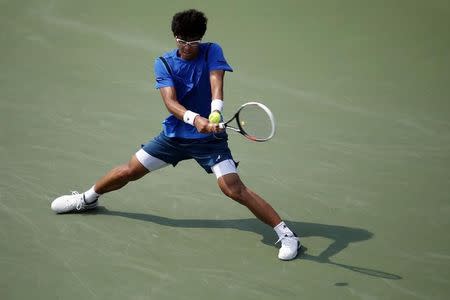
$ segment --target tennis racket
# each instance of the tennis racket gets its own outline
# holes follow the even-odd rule
[[[219,123],[219,127],[223,129],[224,128],[237,132],[241,134],[248,139],[253,141],[262,142],[270,140],[274,136],[275,130],[275,120],[273,115],[269,108],[263,104],[256,102],[249,102],[242,105],[237,111],[231,119],[223,123]],[[230,123],[235,120],[237,125],[231,125]]]

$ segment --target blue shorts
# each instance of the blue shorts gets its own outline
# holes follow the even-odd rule
[[[142,149],[150,155],[175,166],[182,160],[195,159],[200,166],[208,173],[212,173],[211,167],[225,160],[230,159],[234,161],[228,146],[228,138],[226,134],[221,134],[205,138],[199,139],[168,138],[162,131],[160,134],[146,144],[141,145]],[[238,164],[235,162],[236,168]]]

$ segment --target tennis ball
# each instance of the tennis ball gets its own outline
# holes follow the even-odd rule
[[[216,124],[220,123],[221,119],[221,115],[220,113],[215,111],[216,112],[212,112],[209,116],[209,120],[211,123],[215,123]]]

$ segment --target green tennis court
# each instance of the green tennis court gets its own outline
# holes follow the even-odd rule
[[[0,299],[421,299],[448,299],[450,295],[450,34],[450,6],[448,1],[354,1],[212,1],[0,0]],[[208,176],[195,162],[184,162],[175,168],[167,167],[102,198],[100,209],[84,214],[55,215],[50,209],[51,200],[72,190],[84,191],[113,166],[126,162],[142,144],[159,133],[167,113],[158,91],[154,89],[153,59],[175,46],[170,29],[172,14],[189,7],[204,11],[209,19],[205,40],[219,42],[235,72],[225,75],[225,116],[230,116],[244,101],[259,100],[273,109],[277,122],[277,135],[268,143],[252,143],[230,132],[230,144],[234,157],[240,161],[239,171],[246,184],[265,197],[300,236],[307,249],[298,259],[284,263],[277,259],[276,235],[243,207],[222,195],[212,174]]]

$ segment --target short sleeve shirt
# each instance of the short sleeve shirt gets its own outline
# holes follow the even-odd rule
[[[199,53],[195,59],[191,60],[185,60],[178,56],[178,50],[174,49],[162,55],[168,64],[167,67],[160,58],[155,59],[154,69],[156,82],[155,86],[157,89],[165,87],[175,87],[177,98],[180,103],[187,109],[197,113],[207,118],[210,112],[211,106],[211,89],[209,75],[210,71],[216,70],[233,71],[231,67],[227,62],[223,54],[222,48],[217,43],[201,43]],[[211,136],[211,134],[206,134],[198,133],[195,127],[176,118],[174,115],[170,114],[163,122],[163,133],[168,137],[175,137],[191,139],[205,138]]]

